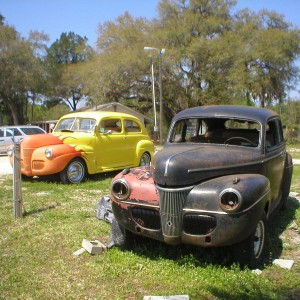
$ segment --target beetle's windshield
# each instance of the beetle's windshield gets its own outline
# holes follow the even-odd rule
[[[77,131],[84,132],[90,132],[94,130],[96,124],[96,120],[95,119],[74,117],[75,118],[69,118],[61,119],[57,124],[53,131],[54,132],[60,132],[64,131],[71,132]]]
[[[216,118],[191,118],[187,119],[178,120],[174,125],[169,140],[170,143],[193,143],[216,144],[235,145],[249,147],[258,147],[260,140],[260,136],[261,128],[260,124],[254,121],[240,119]]]

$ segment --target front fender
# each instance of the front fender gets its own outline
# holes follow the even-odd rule
[[[265,176],[257,174],[237,174],[235,175],[230,175],[216,178],[202,183],[194,187],[189,194],[186,201],[184,209],[198,210],[203,212],[224,213],[224,210],[220,204],[221,194],[226,190],[233,190],[238,192],[241,197],[241,202],[237,210],[235,210],[231,213],[240,214],[249,210],[254,206],[260,206],[262,211],[270,199],[270,185],[269,181]],[[226,213],[230,213],[227,209]]]
[[[81,150],[77,150],[74,146],[66,144],[57,144],[59,145],[44,146],[37,149],[33,151],[31,161],[31,174],[26,172],[26,168],[21,172],[28,176],[34,176],[49,175],[61,172],[71,160],[75,157],[82,157],[85,153]],[[51,157],[47,158],[45,154],[46,149],[51,149],[52,155]]]

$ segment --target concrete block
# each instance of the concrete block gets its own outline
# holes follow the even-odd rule
[[[91,241],[84,239],[83,238],[82,247],[86,250],[91,254],[93,255],[95,254],[99,254],[105,251],[106,251],[106,246],[99,241],[97,240]]]

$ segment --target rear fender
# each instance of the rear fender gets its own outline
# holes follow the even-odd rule
[[[136,152],[136,158],[135,165],[138,166],[140,161],[140,159],[142,155],[144,152],[148,152],[150,154],[151,158],[151,162],[153,161],[154,153],[154,147],[153,143],[149,140],[142,140],[137,143]]]

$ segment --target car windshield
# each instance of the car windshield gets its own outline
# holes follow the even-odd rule
[[[73,117],[75,118],[71,118],[61,119],[57,124],[53,131],[53,132],[70,131],[74,132],[75,131],[86,132],[90,132],[94,130],[96,124],[96,120],[95,119],[87,118]]]
[[[182,119],[177,121],[173,127],[169,141],[171,143],[193,143],[235,145],[249,147],[258,147],[260,139],[261,125],[254,121],[231,118],[233,119],[223,118],[190,118],[188,119]]]

